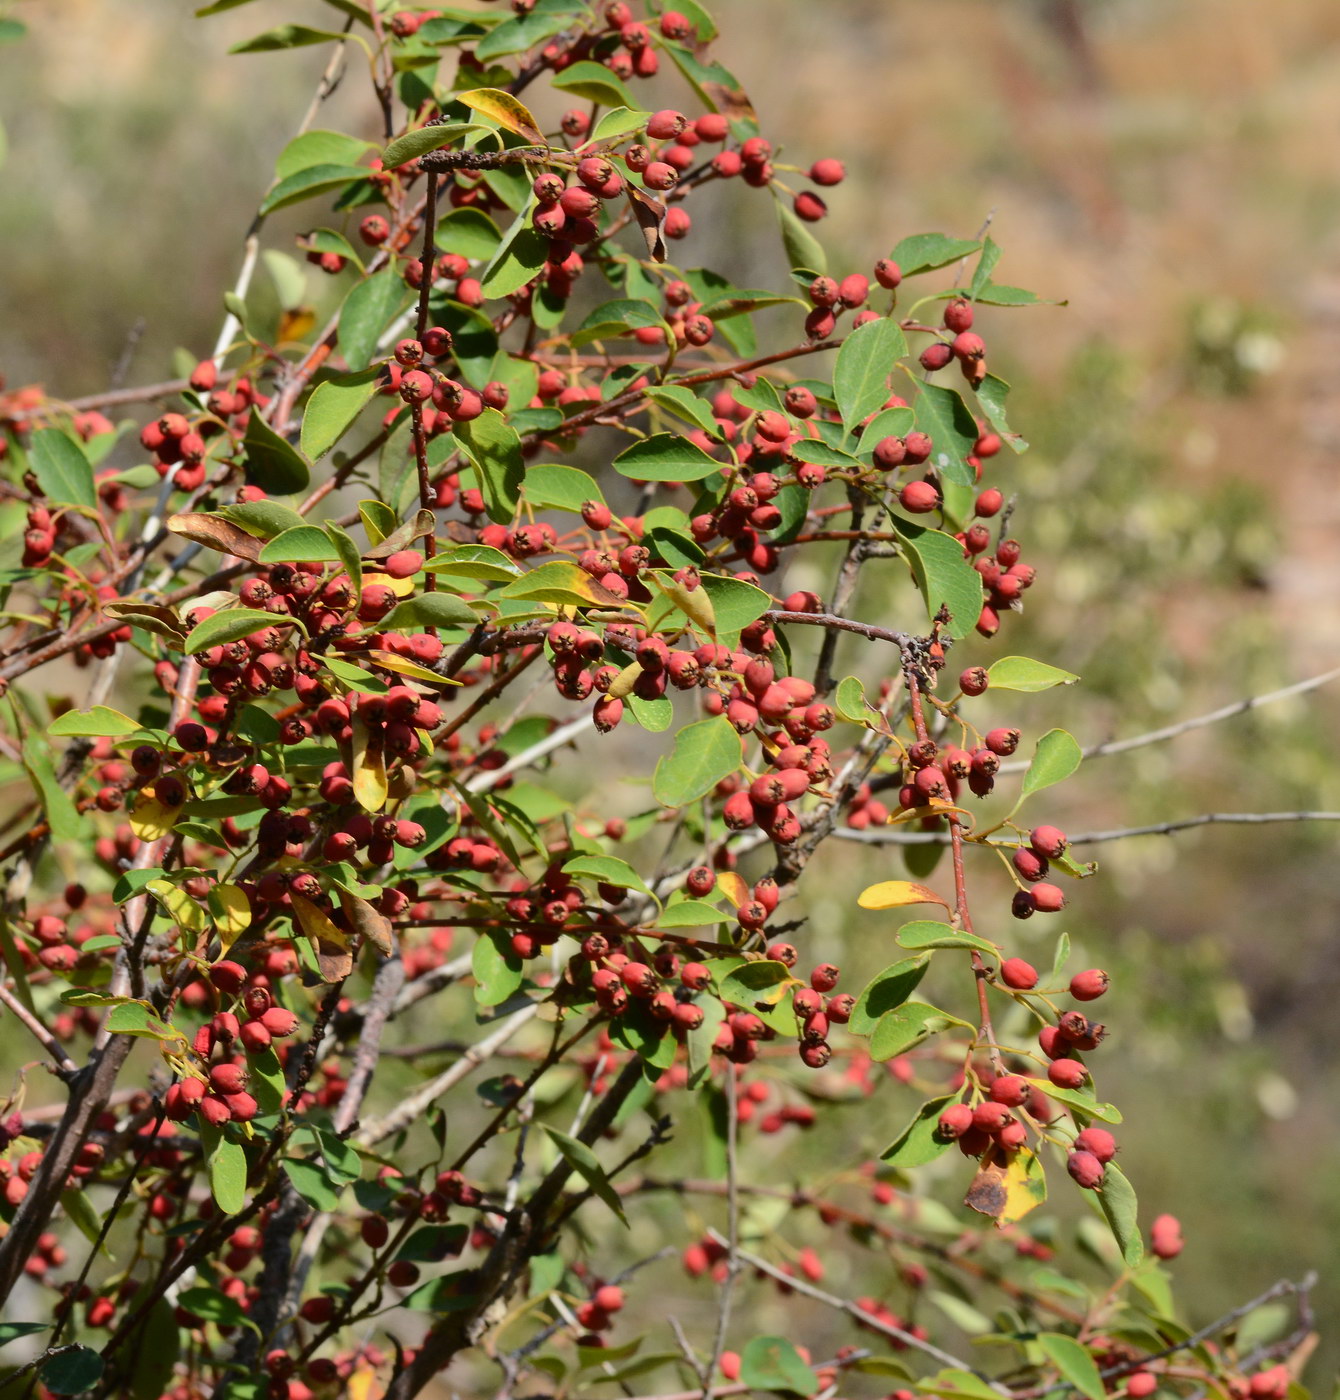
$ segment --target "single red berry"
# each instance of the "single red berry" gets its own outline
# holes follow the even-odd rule
[[[943,1138],[959,1138],[973,1126],[973,1110],[966,1104],[959,1103],[949,1106],[940,1114],[937,1125],[938,1134]]]
[[[1082,1151],[1071,1153],[1067,1162],[1067,1171],[1080,1187],[1087,1189],[1095,1189],[1101,1185],[1105,1172],[1103,1164],[1090,1152]]]
[[[985,692],[989,686],[989,675],[985,668],[979,666],[966,669],[959,677],[959,688],[966,695],[975,697]]]
[[[1164,1214],[1157,1217],[1152,1223],[1150,1231],[1152,1252],[1159,1258],[1166,1260],[1176,1257],[1184,1247],[1180,1224],[1176,1217],[1169,1214]]]
[[[1018,990],[1030,990],[1038,984],[1039,976],[1038,971],[1023,959],[1015,957],[1006,960],[1001,964],[1000,971],[1001,980],[1009,987]]]
[[[1041,882],[1034,885],[1030,892],[1034,909],[1041,913],[1055,913],[1060,911],[1067,902],[1064,892],[1057,885]]]
[[[1048,1067],[1048,1080],[1057,1087],[1070,1090],[1076,1090],[1082,1087],[1087,1077],[1086,1067],[1078,1060],[1067,1058],[1053,1060]]]
[[[842,182],[845,177],[845,167],[841,161],[834,158],[825,158],[814,162],[809,171],[809,178],[816,184],[823,186],[834,186]]]
[[[1113,1135],[1104,1129],[1090,1126],[1077,1134],[1074,1144],[1075,1149],[1091,1152],[1102,1163],[1107,1163],[1115,1156],[1117,1149]]]
[[[1110,984],[1109,974],[1099,969],[1089,969],[1076,974],[1071,980],[1069,986],[1071,995],[1080,1001],[1089,1001],[1097,999],[1106,992]]]

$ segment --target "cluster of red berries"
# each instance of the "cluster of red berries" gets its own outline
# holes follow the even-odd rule
[[[933,341],[920,355],[920,363],[928,374],[942,369],[957,360],[964,377],[972,388],[977,388],[987,376],[986,347],[981,336],[972,330],[975,314],[972,302],[959,296],[947,303],[943,320],[946,338]]]

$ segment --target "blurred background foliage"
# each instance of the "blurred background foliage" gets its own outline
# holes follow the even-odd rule
[[[980,315],[994,370],[1014,381],[1012,417],[1033,450],[996,465],[994,479],[1020,498],[1011,528],[1041,575],[1025,615],[1006,618],[1000,645],[963,644],[954,667],[1004,653],[1030,654],[1081,673],[1081,688],[978,702],[994,723],[1023,723],[1026,743],[1054,722],[1087,743],[1139,733],[1340,664],[1340,497],[1333,484],[1340,425],[1332,368],[1340,351],[1340,200],[1334,135],[1340,127],[1340,7],[1322,0],[825,0],[718,0],[722,58],[742,77],[772,139],[809,160],[836,154],[849,169],[822,230],[837,272],[866,269],[904,234],[932,229],[971,237],[987,219],[1005,254],[1000,277],[1069,305]],[[1012,923],[1005,879],[983,868],[978,928],[1045,966],[1058,927],[1071,930],[1078,966],[1104,965],[1116,983],[1102,1011],[1114,1029],[1097,1063],[1100,1093],[1124,1107],[1123,1160],[1149,1214],[1168,1209],[1183,1219],[1189,1247],[1174,1267],[1190,1311],[1203,1322],[1283,1275],[1322,1270],[1321,1316],[1340,1310],[1340,1137],[1334,1128],[1340,1065],[1327,1047],[1340,981],[1335,825],[1206,829],[1091,848],[1102,866],[1059,919]],[[67,396],[99,390],[123,356],[127,384],[167,377],[175,347],[209,351],[254,206],[328,56],[325,49],[225,59],[225,47],[279,21],[332,22],[319,0],[250,5],[198,23],[178,0],[17,1],[30,37],[0,51],[0,111],[10,150],[0,177],[0,367],[11,386],[36,380]],[[1214,811],[1340,808],[1335,686],[1125,756],[1096,760],[1036,808],[1069,830],[1092,830]],[[831,846],[801,891],[803,956],[843,963],[851,987],[892,959],[887,917],[856,913],[855,891],[901,866],[896,852]],[[728,187],[698,200],[688,255],[751,287],[785,276],[766,195]],[[769,1149],[778,1183],[814,1174],[819,1160],[849,1169],[883,1148],[920,1100],[890,1078],[869,1110],[855,1105],[832,1132]],[[355,67],[317,123],[379,137]],[[914,620],[903,579],[892,591],[872,570],[857,612]],[[270,221],[269,247],[327,217],[308,204]],[[307,295],[324,312],[340,288],[310,269]],[[811,561],[786,577],[787,588],[828,585]],[[639,811],[646,789],[629,784],[609,805]],[[685,102],[672,76],[647,106]],[[869,653],[853,647],[850,668],[870,667]]]

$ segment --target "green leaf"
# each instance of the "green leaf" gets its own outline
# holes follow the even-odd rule
[[[250,534],[262,539],[270,539],[284,531],[305,524],[304,518],[295,511],[276,502],[265,500],[225,505],[217,513]]]
[[[1036,1340],[1048,1358],[1057,1368],[1065,1380],[1091,1400],[1104,1400],[1105,1390],[1097,1364],[1086,1348],[1074,1338],[1065,1334],[1044,1332],[1037,1335]]]
[[[1040,737],[1036,744],[1034,754],[1024,777],[1021,792],[1021,799],[1063,780],[1078,770],[1083,756],[1079,745],[1067,731],[1057,728],[1049,731]]]
[[[275,624],[279,615],[256,609],[237,607],[219,612],[199,623],[188,635],[184,649],[187,655],[191,655],[214,646],[237,640],[261,629]]]
[[[324,381],[314,390],[305,407],[301,429],[300,444],[303,452],[314,461],[325,455],[354,423],[362,410],[377,392],[380,369],[372,368]]]
[[[922,979],[930,963],[929,953],[901,960],[884,969],[869,982],[858,998],[848,1023],[849,1032],[859,1035],[868,1035],[872,1033],[883,1016],[907,1001]]]
[[[660,433],[638,441],[615,457],[614,464],[619,474],[639,481],[697,481],[721,472],[722,465],[684,437],[669,433]]]
[[[77,841],[83,833],[82,820],[70,797],[59,784],[53,766],[50,746],[35,734],[30,733],[23,739],[22,752],[23,763],[38,790],[44,812],[52,835],[58,843]]]
[[[1011,431],[1007,418],[1005,406],[1010,387],[1006,381],[993,374],[988,374],[976,390],[977,397],[991,426],[1001,435],[1004,442],[1016,453],[1022,453],[1028,449],[1029,443],[1018,434]]]
[[[518,578],[522,572],[513,560],[501,551],[488,546],[478,545],[460,545],[428,558],[424,566],[425,571],[443,577],[508,583]]]
[[[543,266],[548,256],[549,240],[531,225],[527,212],[522,210],[504,237],[503,241],[480,277],[484,297],[492,299],[506,297],[528,283]]]
[[[220,1135],[217,1144],[209,1155],[209,1175],[212,1195],[219,1209],[226,1214],[237,1214],[245,1207],[247,1167],[245,1152],[241,1144]]]
[[[1067,305],[1064,301],[1057,302],[1048,300],[1031,291],[1021,288],[996,284],[988,282],[973,299],[982,304],[1006,307],[1042,304],[1051,305]]]
[[[590,61],[580,61],[565,68],[552,79],[552,87],[606,107],[636,108],[638,103],[622,80],[604,65]]]
[[[262,1114],[278,1113],[282,1106],[286,1085],[282,1067],[272,1046],[260,1053],[248,1055],[249,1084],[250,1090],[256,1099]]]
[[[92,467],[82,447],[59,429],[41,428],[33,433],[29,451],[29,461],[43,495],[54,504],[83,506],[93,511],[98,507]]]
[[[245,1325],[255,1330],[255,1324],[248,1319],[239,1302],[206,1283],[182,1291],[178,1298],[180,1305],[188,1312],[207,1321],[212,1321],[225,1326]]]
[[[895,407],[880,411],[861,431],[859,450],[863,453],[872,452],[876,444],[884,438],[892,436],[904,437],[915,427],[915,413],[910,407]]]
[[[818,1389],[818,1379],[790,1341],[782,1337],[765,1336],[752,1339],[744,1348],[740,1360],[740,1381],[751,1389],[798,1394],[804,1396],[814,1395]]]
[[[657,928],[671,929],[687,927],[702,927],[726,922],[730,916],[726,913],[703,901],[687,899],[668,906],[656,919]]]
[[[498,410],[490,408],[473,420],[455,423],[452,432],[475,466],[489,517],[497,523],[510,523],[515,513],[525,472],[519,435]]]
[[[486,261],[493,257],[502,241],[502,234],[494,220],[481,210],[469,207],[450,211],[438,222],[435,243],[441,251],[456,253],[472,261]]]
[[[920,920],[901,926],[895,940],[904,948],[921,950],[941,948],[970,948],[996,956],[999,950],[995,944],[977,936],[953,929],[947,924],[931,920]]]
[[[932,437],[933,449],[929,464],[935,468],[945,482],[970,488],[975,486],[975,472],[966,459],[973,453],[978,435],[977,423],[962,397],[956,390],[922,382],[913,405],[916,428]]]
[[[261,215],[267,215],[281,208],[298,203],[330,190],[337,189],[367,178],[370,172],[364,167],[348,164],[322,164],[304,168],[278,181],[262,200],[259,211]]]
[[[397,1308],[438,1314],[464,1310],[478,1303],[477,1285],[478,1279],[475,1270],[461,1270],[424,1283],[400,1301]]]
[[[85,1191],[71,1186],[60,1193],[61,1206],[66,1215],[90,1244],[98,1244],[102,1226],[102,1220]],[[113,1257],[104,1244],[100,1244],[100,1250],[110,1261]],[[92,940],[83,945],[86,950]]]
[[[632,719],[641,727],[651,732],[665,732],[673,722],[674,716],[673,704],[668,696],[645,698],[634,693],[627,695],[626,700]]]
[[[943,1138],[938,1134],[938,1120],[945,1108],[957,1101],[958,1095],[953,1094],[931,1099],[923,1104],[909,1124],[881,1156],[881,1160],[900,1168],[921,1166],[937,1158],[953,1145],[953,1139]]]
[[[827,256],[823,247],[789,205],[779,198],[774,201],[783,245],[790,267],[811,269],[818,274],[825,274],[827,270]]]
[[[601,304],[591,311],[571,338],[571,344],[574,349],[599,340],[626,338],[637,328],[655,327],[665,332],[665,323],[655,308],[642,301],[620,299]]]
[[[470,1226],[459,1224],[429,1225],[415,1231],[396,1252],[395,1258],[421,1262],[441,1263],[445,1258],[459,1255],[469,1237]]]
[[[172,1385],[174,1369],[179,1358],[181,1338],[174,1303],[166,1298],[160,1298],[152,1306],[144,1323],[134,1350],[130,1389],[131,1400],[158,1400]]]
[[[724,778],[737,771],[742,761],[742,744],[739,734],[724,716],[720,715],[687,725],[676,734],[672,752],[658,760],[653,779],[653,793],[657,802],[666,807],[680,808],[706,795]]]
[[[1049,1097],[1070,1107],[1087,1117],[1114,1124],[1120,1124],[1123,1120],[1123,1115],[1114,1105],[1097,1100],[1085,1092],[1060,1088],[1052,1084],[1048,1079],[1028,1078],[1027,1082]]]
[[[106,706],[97,705],[86,711],[69,711],[53,720],[46,731],[54,736],[118,737],[139,731],[141,727],[138,722],[116,710]]]
[[[899,358],[907,353],[906,340],[897,321],[886,317],[863,325],[847,336],[838,352],[833,377],[834,394],[847,432],[852,434],[860,422],[883,407],[889,395],[889,378]]]
[[[285,531],[264,545],[259,555],[259,562],[264,565],[304,562],[324,562],[339,559],[339,554],[330,538],[324,530],[314,525],[305,524]]]
[[[544,1128],[565,1160],[587,1183],[602,1202],[608,1206],[625,1226],[630,1228],[620,1198],[614,1190],[603,1168],[589,1147],[575,1138],[547,1124],[542,1124]]]
[[[309,1159],[286,1158],[281,1165],[294,1188],[303,1199],[318,1210],[333,1212],[338,1208],[340,1192],[333,1187],[321,1166]]]
[[[718,322],[780,305],[796,305],[809,309],[810,303],[805,299],[758,289],[733,289],[728,293],[721,295],[705,303],[700,312]]]
[[[1104,1178],[1095,1195],[1121,1250],[1124,1261],[1133,1268],[1141,1263],[1144,1257],[1144,1248],[1138,1224],[1138,1204],[1135,1192],[1128,1179],[1114,1161],[1105,1165]]]
[[[408,298],[408,290],[402,279],[388,268],[358,283],[350,290],[339,313],[338,330],[338,347],[351,371],[360,371],[366,368],[376,350],[377,341]]]
[[[477,939],[472,951],[472,974],[476,983],[474,997],[476,1004],[487,1007],[498,1005],[508,1000],[520,987],[524,979],[523,965],[520,959],[502,952],[494,936],[484,935]]]
[[[721,430],[712,414],[708,403],[690,390],[676,385],[649,388],[646,392],[646,397],[668,411],[700,428],[712,438],[720,438]]]
[[[355,607],[361,597],[362,581],[362,566],[359,548],[347,531],[334,521],[326,521],[324,527],[345,570],[348,574],[354,591]]]
[[[909,1050],[931,1035],[956,1025],[962,1026],[968,1023],[933,1006],[918,1002],[909,1002],[882,1017],[871,1038],[870,1051],[872,1059],[883,1062]]]
[[[4,1346],[9,1342],[18,1338],[48,1330],[53,1324],[49,1321],[44,1323],[0,1322],[0,1346]]]
[[[700,586],[711,602],[715,618],[715,627],[718,641],[732,645],[741,630],[761,617],[772,605],[772,599],[762,589],[737,578],[715,574],[703,574]]]
[[[646,123],[650,114],[643,110],[621,106],[615,108],[601,116],[590,136],[589,143],[593,145],[603,141],[614,140],[641,129]]]
[[[988,236],[983,241],[981,254],[976,265],[969,291],[969,296],[974,299],[986,284],[1001,255],[1000,247]]]
[[[839,718],[851,722],[864,724],[871,720],[873,716],[866,700],[863,682],[859,678],[850,676],[842,679],[839,683],[834,696],[834,707]]]
[[[655,896],[642,879],[625,860],[606,855],[579,855],[567,861],[562,868],[564,872],[577,878],[584,877],[621,888],[634,890],[654,900]]]
[[[339,31],[318,29],[298,24],[285,24],[232,46],[228,51],[231,55],[277,51],[327,42],[342,42],[346,36]]]
[[[270,495],[289,495],[306,489],[310,480],[309,466],[291,444],[272,429],[253,405],[243,442],[246,455],[246,467],[249,480]]]
[[[180,1039],[179,1033],[160,1019],[143,1004],[137,1001],[128,1001],[113,1007],[106,1020],[106,1029],[109,1033],[168,1040]]]
[[[527,501],[538,507],[554,508],[578,512],[586,501],[591,500],[604,503],[604,498],[598,483],[590,474],[577,468],[559,464],[542,463],[526,467],[522,491]]]
[[[790,451],[798,460],[846,470],[859,470],[862,466],[860,459],[850,453],[834,447],[820,440],[812,439],[802,439],[791,446]]]
[[[426,627],[474,627],[482,618],[457,595],[441,591],[436,591],[407,598],[399,602],[388,616],[378,624],[379,629],[388,631],[410,628],[422,629]]]
[[[464,133],[474,128],[472,123],[452,123],[424,127],[408,132],[387,145],[381,156],[383,169],[390,170],[451,143]]]
[[[99,1382],[105,1369],[102,1357],[90,1347],[76,1344],[62,1349],[48,1359],[40,1369],[41,1382],[52,1393],[60,1395],[76,1395],[89,1390]]]
[[[290,141],[277,158],[275,167],[276,177],[281,180],[311,167],[336,165],[348,167],[356,164],[366,150],[371,149],[371,143],[347,134],[323,129],[315,129],[301,134]]]
[[[1074,684],[1080,679],[1077,675],[1045,663],[1018,656],[1007,656],[999,659],[988,668],[991,689],[1008,690],[1029,693],[1038,692],[1060,685]]]
[[[927,233],[906,237],[898,243],[891,254],[892,260],[897,263],[904,277],[946,266],[978,250],[983,245],[977,240],[954,239],[940,233]]]
[[[962,544],[948,534],[895,518],[894,527],[906,548],[914,579],[925,600],[929,619],[934,619],[942,606],[950,613],[949,635],[956,639],[968,636],[973,630],[981,612],[983,601],[981,577],[964,557]]]
[[[9,17],[0,18],[0,44],[12,43],[20,40],[26,36],[28,32],[27,27],[22,21]],[[25,1326],[28,1324],[14,1324],[18,1326]]]

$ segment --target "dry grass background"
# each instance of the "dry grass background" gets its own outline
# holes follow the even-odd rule
[[[862,268],[910,231],[972,234],[991,212],[1005,280],[1069,300],[1068,308],[983,316],[993,358],[1016,383],[1017,420],[1038,445],[1013,471],[1026,498],[1017,530],[1050,564],[1017,645],[1084,672],[1090,698],[1056,700],[1053,713],[1086,741],[1152,726],[1340,663],[1340,405],[1333,389],[1340,339],[1340,6],[1313,0],[718,0],[722,57],[744,80],[771,136],[808,160],[838,153],[849,165],[826,232],[841,267]],[[1077,896],[1070,926],[1083,946],[1119,973],[1118,1034],[1103,1091],[1127,1105],[1126,1163],[1148,1200],[1185,1216],[1192,1245],[1177,1270],[1202,1318],[1304,1264],[1330,1270],[1329,1312],[1339,1304],[1338,1071],[1329,1036],[1338,994],[1334,829],[1227,831],[1105,849],[1107,879]],[[327,21],[319,0],[263,1],[197,24],[178,0],[18,1],[32,37],[1,53],[0,112],[12,150],[0,177],[0,372],[79,393],[100,387],[138,317],[145,321],[129,382],[160,378],[174,346],[209,347],[254,202],[326,59],[321,51],[224,59],[226,45],[282,20]],[[1334,690],[1080,774],[1056,814],[1088,828],[1218,808],[1339,807]],[[752,286],[780,268],[765,197],[734,192],[698,222],[699,249],[728,248],[721,270]],[[351,72],[321,122],[369,129],[358,74]],[[848,906],[817,895],[809,910],[837,951],[852,931]],[[847,852],[841,882],[854,888],[877,858]]]

